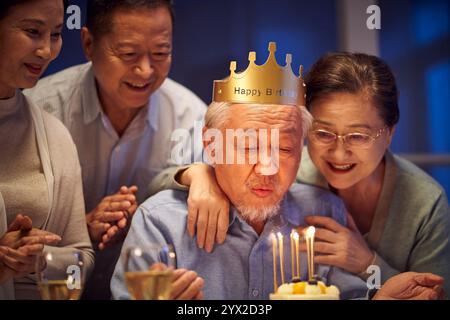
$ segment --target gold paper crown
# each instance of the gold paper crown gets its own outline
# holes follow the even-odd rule
[[[286,65],[283,67],[278,65],[275,56],[276,46],[276,42],[269,42],[269,56],[265,64],[260,66],[255,64],[256,56],[255,52],[249,52],[249,67],[244,71],[236,74],[236,61],[231,61],[230,66],[230,76],[223,80],[215,80],[213,88],[213,101],[219,102],[275,104],[305,106],[305,85],[302,76],[303,66],[300,66],[298,78],[291,69],[292,58],[291,54],[286,54]]]

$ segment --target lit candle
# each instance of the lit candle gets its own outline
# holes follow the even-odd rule
[[[285,283],[284,270],[284,258],[283,239],[283,235],[279,232],[277,233],[278,239],[279,256],[280,262],[280,267],[281,279],[281,283],[283,284]]]
[[[294,230],[293,236],[295,244],[295,250],[296,268],[296,277],[299,278],[300,278],[300,263],[299,246],[299,234],[295,231]]]
[[[295,252],[294,235],[295,230],[292,230],[290,234],[290,242],[291,260],[291,270],[292,278],[296,278],[294,262],[295,260]]]
[[[305,234],[305,238],[307,247],[308,267],[308,274],[309,280],[312,280],[314,275],[314,241],[315,227],[311,226],[306,229]]]
[[[273,262],[273,273],[274,293],[276,293],[278,288],[277,281],[277,261],[276,263],[277,255],[277,239],[274,233],[271,234],[272,244]]]

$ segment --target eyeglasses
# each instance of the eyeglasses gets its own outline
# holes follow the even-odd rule
[[[380,137],[387,128],[388,127],[384,127],[378,130],[377,134],[373,135],[362,133],[354,132],[356,133],[350,133],[343,135],[339,135],[333,132],[328,131],[323,129],[319,129],[311,130],[309,133],[310,140],[314,143],[324,145],[329,145],[333,143],[338,139],[342,139],[343,143],[351,147],[360,148],[365,149],[371,147],[374,141]]]

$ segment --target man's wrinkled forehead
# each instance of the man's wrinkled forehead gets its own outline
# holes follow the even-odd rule
[[[163,36],[171,40],[173,31],[172,20],[170,16],[170,10],[164,6],[154,7],[138,6],[140,7],[118,7],[101,17],[101,19],[97,19],[96,24],[90,27],[92,28],[91,32],[100,39],[101,38],[106,35],[116,37],[121,37],[127,39],[130,35],[142,33],[142,30],[136,30],[136,22],[139,22],[139,19],[148,19],[153,21],[151,30],[146,30],[147,34],[149,32]]]
[[[298,133],[299,137],[301,135],[302,117],[300,109],[297,107],[289,105],[258,105],[234,104],[230,106],[229,123],[233,128],[250,129],[278,129],[283,133]]]
[[[139,19],[145,18],[146,19],[150,19],[154,21],[152,25],[154,33],[164,33],[171,34],[172,30],[172,24],[171,20],[166,18],[170,16],[167,8],[163,7],[151,8],[144,7],[142,8],[131,9],[123,8],[119,8],[114,11],[111,17],[111,32],[116,33],[124,33],[131,31],[136,31],[131,28],[135,27],[134,23]]]

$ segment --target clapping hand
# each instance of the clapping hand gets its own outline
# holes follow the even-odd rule
[[[131,220],[138,206],[135,194],[138,190],[136,186],[128,187],[122,186],[117,193],[103,198],[102,200],[96,208],[86,215],[89,233],[92,241],[98,243],[98,248],[102,250],[111,245],[120,241],[125,237],[131,222]]]

